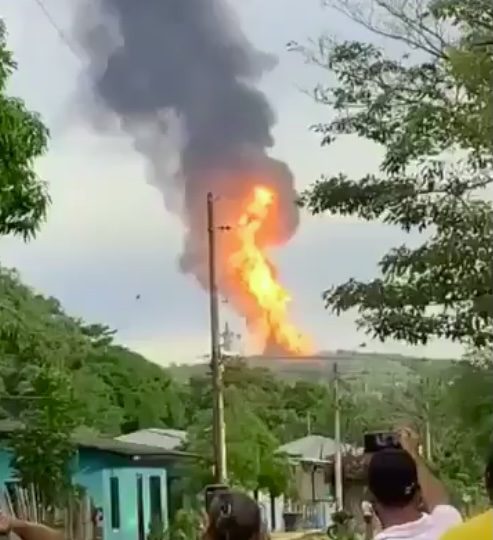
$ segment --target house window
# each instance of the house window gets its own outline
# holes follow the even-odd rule
[[[144,511],[144,496],[143,491],[144,487],[143,482],[143,478],[142,474],[137,474],[137,508],[138,530],[138,540],[145,540],[146,536],[145,532]]]
[[[163,522],[162,507],[162,480],[160,476],[150,476],[149,479],[150,508],[152,521],[161,523]]]
[[[111,526],[114,531],[120,529],[120,508],[119,485],[119,481],[118,477],[110,477],[110,504],[111,510],[110,514],[111,520]]]

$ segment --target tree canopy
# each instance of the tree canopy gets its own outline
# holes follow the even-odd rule
[[[327,4],[340,10],[365,27],[406,49],[400,56],[392,56],[382,48],[371,43],[353,41],[337,42],[325,36],[321,38],[316,51],[294,44],[290,45],[318,65],[329,70],[337,84],[317,86],[313,94],[316,100],[331,107],[335,115],[330,121],[317,124],[314,128],[322,137],[322,144],[329,145],[344,135],[355,135],[377,143],[384,153],[379,173],[355,179],[342,174],[332,177],[323,177],[301,196],[301,203],[312,212],[355,216],[366,221],[379,221],[420,237],[422,243],[415,248],[405,243],[390,250],[379,262],[379,276],[367,282],[351,278],[345,283],[330,287],[324,294],[327,307],[338,313],[353,309],[359,312],[358,324],[374,337],[384,340],[391,338],[414,344],[425,343],[434,338],[443,338],[482,348],[493,342],[493,279],[491,262],[493,255],[493,208],[487,190],[492,184],[492,146],[491,81],[493,61],[493,6],[486,0],[449,0],[401,2],[378,0],[362,4],[348,0],[327,0]]]
[[[212,406],[210,376],[207,372],[179,382],[170,371],[115,343],[113,332],[103,325],[91,325],[69,316],[55,299],[41,296],[22,283],[15,272],[0,269],[0,292],[10,315],[0,322],[0,380],[3,390],[0,400],[0,413],[4,419],[19,419],[26,427],[12,442],[18,459],[13,462],[25,480],[47,486],[46,498],[51,501],[60,496],[63,482],[53,491],[45,473],[64,479],[64,467],[73,450],[69,434],[75,429],[88,428],[110,437],[137,429],[162,427],[187,430],[188,448],[203,457],[189,469],[189,488],[199,489],[211,479],[211,430]],[[396,359],[395,364],[406,363],[399,380],[367,376],[363,371],[355,377],[342,375],[341,388],[342,429],[344,441],[360,446],[364,431],[391,429],[400,421],[412,421],[425,435],[427,423],[431,431],[433,458],[453,487],[461,492],[469,486],[481,494],[482,454],[486,452],[493,423],[493,403],[489,397],[493,374],[493,365],[485,352],[472,351],[464,362],[458,363]],[[334,396],[330,376],[322,383],[301,379],[295,381],[283,380],[268,368],[250,367],[246,360],[227,360],[224,374],[229,474],[234,483],[249,489],[267,489],[275,493],[286,492],[290,485],[290,475],[285,456],[275,452],[281,444],[312,434],[333,436]],[[37,468],[40,437],[46,439],[46,444],[63,450],[51,468]],[[299,377],[303,377],[303,364],[300,360]],[[472,400],[470,387],[477,389]],[[55,424],[57,436],[51,435]]]
[[[52,509],[66,501],[71,488],[71,466],[75,451],[73,439],[74,432],[80,424],[79,412],[81,407],[74,397],[72,381],[69,375],[54,365],[47,364],[42,366],[35,366],[28,382],[22,388],[20,397],[24,403],[18,418],[22,427],[11,434],[10,444],[13,454],[12,463],[25,487],[32,485],[45,509]]]
[[[7,95],[6,88],[9,78],[16,68],[16,64],[6,44],[6,30],[3,22],[0,18],[0,235],[13,234],[28,239],[34,236],[46,216],[47,209],[50,199],[44,182],[38,178],[34,169],[34,160],[47,152],[48,131],[37,114],[28,110],[21,99]]]

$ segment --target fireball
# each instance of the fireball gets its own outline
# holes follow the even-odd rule
[[[254,332],[264,343],[273,342],[280,349],[294,355],[302,355],[311,353],[311,344],[309,339],[293,324],[289,320],[288,309],[291,297],[277,280],[275,267],[272,262],[268,259],[265,248],[259,243],[259,235],[274,210],[275,192],[271,189],[262,185],[257,185],[248,199],[235,227],[235,233],[237,237],[237,248],[229,255],[227,264],[240,288],[250,296],[257,308],[254,321],[249,321],[254,328]]]

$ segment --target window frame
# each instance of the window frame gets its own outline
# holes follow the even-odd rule
[[[111,475],[109,478],[110,509],[110,523],[111,529],[115,531],[119,531],[121,527],[121,516],[120,493],[120,486],[119,477],[115,475]]]

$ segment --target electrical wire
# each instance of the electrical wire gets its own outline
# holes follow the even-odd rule
[[[71,52],[78,60],[80,60],[80,56],[77,50],[66,34],[54,18],[42,0],[34,0],[50,25],[56,32],[59,38],[62,42]]]

